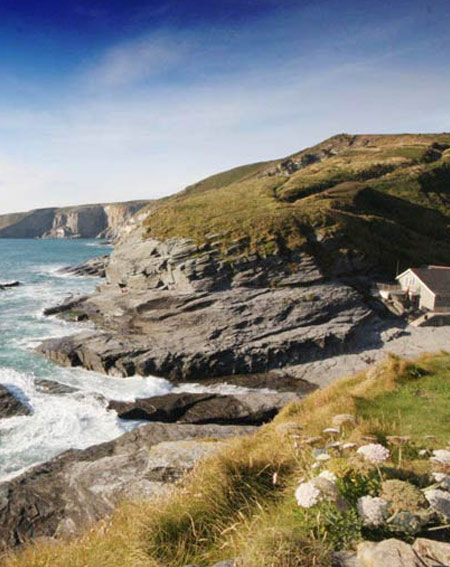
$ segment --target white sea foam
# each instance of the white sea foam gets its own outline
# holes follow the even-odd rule
[[[36,386],[36,377],[31,374],[22,373],[10,368],[0,368],[0,383],[4,384],[18,398],[32,409],[31,415],[14,417],[0,420],[0,480],[8,479],[34,464],[45,461],[70,448],[80,449],[112,439],[137,426],[138,422],[129,422],[118,419],[116,412],[106,410],[109,399],[129,401],[138,397],[146,397],[165,393],[170,390],[170,384],[164,380],[149,378],[143,379],[133,378],[121,380],[83,371],[63,369],[58,373],[59,382],[80,388],[76,392],[65,394],[52,394],[41,391]]]

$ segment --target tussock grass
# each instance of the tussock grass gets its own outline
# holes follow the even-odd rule
[[[303,400],[287,405],[273,422],[249,437],[232,440],[218,453],[199,464],[191,475],[165,498],[136,504],[123,503],[108,521],[102,522],[80,538],[64,542],[38,542],[2,560],[1,567],[180,567],[190,563],[208,566],[221,559],[241,556],[244,567],[293,567],[299,565],[331,567],[330,546],[326,533],[318,539],[298,524],[293,489],[310,468],[313,459],[311,447],[297,443],[301,439],[320,434],[336,414],[349,413],[356,417],[356,424],[344,429],[345,439],[357,441],[367,435],[374,435],[381,440],[390,435],[410,435],[417,447],[426,446],[424,435],[435,435],[434,448],[444,447],[450,437],[450,423],[447,419],[450,395],[450,355],[446,353],[425,356],[413,362],[391,356],[368,372],[341,379]],[[405,478],[427,472],[428,461],[418,461],[413,453],[403,455],[402,472]]]

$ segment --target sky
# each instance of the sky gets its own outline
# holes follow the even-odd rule
[[[285,156],[338,133],[450,132],[450,0],[0,0],[0,213],[71,204],[157,198],[171,194],[204,177],[243,164]]]

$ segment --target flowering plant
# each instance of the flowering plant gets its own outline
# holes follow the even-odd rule
[[[383,463],[387,461],[390,455],[390,451],[381,444],[372,443],[367,445],[362,446],[357,450],[357,454],[361,455],[365,460],[374,464],[379,464]]]
[[[295,492],[295,497],[298,505],[304,508],[309,508],[315,505],[319,502],[321,493],[319,489],[311,482],[305,482],[300,484]]]

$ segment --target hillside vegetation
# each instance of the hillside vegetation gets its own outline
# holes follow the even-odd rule
[[[450,398],[450,354],[443,353],[410,362],[391,356],[368,372],[339,380],[329,387],[286,407],[272,423],[262,428],[253,436],[232,441],[211,458],[201,463],[190,477],[175,488],[169,496],[158,500],[122,505],[111,519],[90,530],[84,537],[65,542],[39,542],[16,555],[3,558],[4,567],[179,567],[189,564],[208,566],[221,559],[241,557],[243,567],[292,567],[300,565],[330,567],[332,549],[352,549],[361,539],[378,540],[394,535],[410,542],[412,534],[392,521],[393,517],[401,518],[403,513],[426,514],[423,488],[433,483],[431,472],[439,470],[430,458],[433,450],[444,448],[450,436],[448,413]],[[299,483],[316,478],[320,471],[337,476],[339,494],[344,495],[348,506],[342,507],[334,489],[329,494],[329,498],[310,508],[300,508],[293,494]],[[389,498],[395,511],[390,523],[376,528],[366,526],[355,511],[357,499],[364,495],[382,495]],[[389,448],[389,459],[376,467],[366,462],[356,453],[356,448],[367,443],[380,443]],[[432,518],[432,527],[417,528],[416,533],[426,533],[426,537],[448,537],[448,527]],[[336,416],[347,415],[336,429]]]
[[[450,246],[448,239],[450,216],[450,134],[402,135],[353,135],[342,134],[281,160],[244,166],[210,177],[169,198],[150,205],[145,223],[148,237],[163,239],[174,237],[190,238],[201,244],[220,234],[223,256],[236,239],[247,241],[246,254],[288,254],[293,250],[304,249],[315,256],[326,270],[332,268],[338,253],[350,254],[371,266],[380,266],[392,272],[397,264],[450,263]]]

